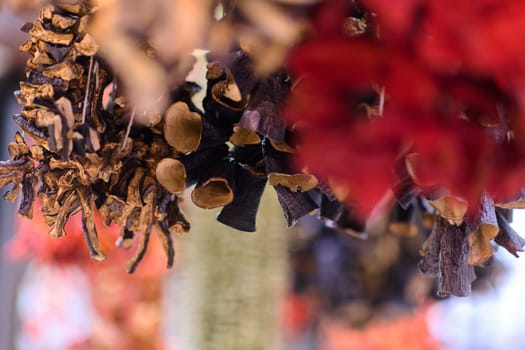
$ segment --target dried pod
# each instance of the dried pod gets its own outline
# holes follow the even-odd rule
[[[202,128],[202,119],[199,114],[190,111],[187,104],[183,102],[176,102],[170,106],[166,112],[164,126],[164,136],[168,144],[175,148],[178,151],[182,153],[188,153],[197,150],[201,142]]]
[[[160,230],[156,230],[158,236],[161,242],[163,250],[164,250],[167,257],[167,268],[171,268],[173,266],[175,257],[175,251],[174,247],[172,234],[168,231],[162,229]]]
[[[430,236],[423,246],[421,253],[423,256],[419,264],[419,267],[423,274],[434,277],[438,275],[438,296],[445,296],[452,295],[459,296],[465,296],[471,293],[471,284],[475,279],[474,268],[467,263],[469,249],[467,236],[459,227],[452,225],[444,218],[437,216]]]
[[[182,193],[185,188],[186,184],[186,173],[184,165],[178,160],[171,158],[164,158],[158,163],[155,171],[157,180],[163,187],[171,193],[176,194]]]

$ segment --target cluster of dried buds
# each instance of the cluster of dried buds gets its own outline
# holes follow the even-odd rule
[[[255,231],[255,219],[260,199],[267,182],[275,187],[288,225],[292,225],[301,217],[321,207],[320,215],[339,227],[360,229],[346,208],[336,200],[328,186],[319,182],[314,176],[290,170],[289,159],[294,150],[289,144],[290,135],[279,113],[290,91],[290,77],[283,71],[264,78],[257,77],[250,57],[243,50],[211,59],[206,76],[208,83],[202,111],[194,105],[191,98],[200,87],[187,83],[171,92],[170,105],[162,115],[148,116],[149,125],[132,124],[137,111],[126,106],[127,101],[116,77],[98,53],[99,47],[87,31],[86,26],[92,11],[86,2],[59,2],[43,7],[38,20],[22,27],[32,37],[20,48],[31,55],[27,62],[26,81],[21,83],[16,95],[24,110],[13,118],[19,126],[35,142],[29,146],[19,132],[9,147],[11,159],[0,164],[1,187],[12,184],[12,189],[3,197],[13,202],[22,188],[19,213],[31,219],[35,198],[41,198],[41,208],[53,238],[65,236],[64,226],[69,217],[81,211],[84,233],[90,255],[96,260],[106,259],[99,247],[94,218],[96,209],[103,215],[107,224],[116,223],[123,228],[117,244],[125,248],[131,247],[135,236],[141,234],[137,250],[127,267],[128,272],[133,272],[144,255],[154,226],[167,253],[169,267],[174,263],[173,235],[187,232],[190,226],[178,206],[179,196],[186,188],[195,185],[190,195],[194,204],[205,209],[223,207],[217,217],[218,221],[242,231]]]

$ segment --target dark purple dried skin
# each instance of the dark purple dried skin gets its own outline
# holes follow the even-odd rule
[[[281,115],[281,111],[287,98],[290,94],[291,80],[287,74],[283,72],[272,75],[265,79],[258,84],[254,94],[251,99],[239,122],[240,126],[256,132],[275,141],[286,142],[286,124]]]
[[[208,54],[208,60],[212,62],[217,62],[223,65],[224,67],[228,67],[240,91],[242,96],[246,96],[250,94],[256,86],[257,82],[257,79],[254,73],[253,63],[248,55],[240,50],[238,50],[225,55],[214,57],[213,53]],[[219,78],[211,81],[214,83],[225,78],[225,73]]]
[[[225,144],[233,134],[233,127],[221,128],[215,127],[206,116],[202,118],[202,128],[201,141],[197,151],[215,147]]]
[[[18,213],[21,215],[26,217],[30,219],[32,218],[33,210],[33,205],[35,198],[35,190],[36,180],[33,175],[28,173],[24,175],[24,178],[22,182],[22,197],[19,208]]]
[[[20,114],[13,115],[13,119],[18,126],[22,130],[30,136],[37,141],[41,141],[42,142],[48,140],[48,135],[47,130],[38,128],[32,123],[23,118]]]
[[[290,153],[282,152],[276,150],[272,146],[268,139],[263,139],[262,143],[263,147],[264,162],[267,174],[274,173],[290,173],[291,167],[290,165],[291,161],[291,157]]]
[[[468,296],[471,291],[471,284],[475,279],[474,267],[468,264],[467,260],[469,251],[469,248],[467,236],[459,227],[445,223],[444,231],[441,238],[439,256],[439,267],[438,290],[437,294],[442,297],[450,295],[459,296]]]
[[[510,225],[509,222],[505,216],[505,210],[500,210],[499,207],[496,211],[497,221],[499,227],[499,231],[498,235],[494,239],[495,243],[505,248],[505,249],[516,257],[518,257],[518,252],[522,252],[525,245],[525,239],[520,236]]]
[[[441,239],[447,227],[446,224],[447,224],[446,220],[438,216],[435,219],[433,228],[429,237],[424,245],[425,253],[418,265],[420,270],[425,276],[434,277],[439,276],[440,272],[439,265],[440,254],[441,244]]]
[[[27,81],[33,84],[43,84],[48,83],[54,86],[54,90],[60,92],[66,92],[68,88],[68,83],[63,80],[59,78],[51,78],[44,75],[40,72],[32,70],[31,69],[28,73]]]
[[[46,49],[47,47],[47,52],[55,62],[61,62],[65,59],[72,47],[73,46],[60,46],[49,43],[45,43]]]
[[[478,211],[479,219],[479,224],[485,224],[492,225],[497,227],[498,225],[496,214],[496,210],[495,206],[494,201],[491,197],[486,194],[481,197],[480,207]]]
[[[318,183],[317,188],[326,196],[328,200],[333,201],[337,200],[337,199],[331,188],[328,183],[328,182],[322,179],[320,179]]]
[[[342,204],[338,201],[334,199],[331,199],[323,193],[320,194],[321,197],[319,206],[320,207],[319,216],[322,220],[323,219],[335,221],[337,220],[342,216],[344,208]]]
[[[284,217],[287,225],[289,227],[293,226],[299,219],[319,208],[311,198],[308,193],[296,192],[291,192],[288,188],[278,185],[274,186],[276,193],[277,191],[278,200],[282,208]]]
[[[256,217],[261,198],[265,188],[267,180],[266,176],[258,176],[238,166],[237,169],[237,177],[235,182],[234,197],[233,201],[229,204],[223,207],[217,216],[217,220],[222,223],[233,228],[241,231],[252,232],[256,232]]]
[[[442,297],[450,295],[459,296],[466,296],[470,294],[471,290],[471,284],[475,279],[474,267],[468,264],[467,260],[469,251],[468,241],[467,236],[461,228],[454,225],[450,225],[445,219],[437,216],[435,220],[434,227],[428,240],[425,244],[426,248],[426,253],[422,258],[419,264],[419,268],[424,275],[434,277],[438,276],[438,290],[437,294]]]
[[[204,171],[212,165],[223,161],[228,156],[228,148],[224,143],[215,147],[196,151],[181,157],[180,160],[183,164],[186,170],[187,180],[187,187],[194,185],[201,176],[202,172]]]
[[[344,204],[335,199],[333,201],[321,191],[315,189],[307,192],[310,196],[316,202],[319,207],[319,218],[326,221],[327,226],[339,231],[346,231],[351,230],[352,233],[356,234],[365,233],[365,222],[357,217],[354,212],[352,207]]]
[[[234,160],[238,164],[242,166],[248,167],[255,172],[260,173],[265,173],[263,158],[263,151],[261,145],[257,144],[258,145],[245,145],[241,147],[233,147],[229,155],[229,158]]]
[[[357,217],[351,208],[342,204],[343,208],[341,215],[338,219],[333,221],[333,227],[337,229],[345,231],[349,229],[359,234],[365,232],[365,222]],[[366,236],[362,237],[365,238]]]

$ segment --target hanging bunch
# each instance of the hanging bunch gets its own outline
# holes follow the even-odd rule
[[[287,112],[288,120],[297,123],[303,146],[299,162],[306,165],[313,174],[330,178],[346,191],[346,201],[357,205],[362,216],[368,215],[389,190],[393,190],[397,203],[391,228],[393,232],[411,233],[415,226],[433,228],[428,241],[423,247],[420,267],[424,274],[439,277],[439,295],[467,295],[475,278],[473,266],[485,264],[492,255],[494,244],[501,245],[514,255],[521,250],[525,242],[509,225],[513,213],[508,209],[524,208],[521,189],[525,181],[522,92],[523,88],[523,22],[525,6],[509,1],[455,2],[454,5],[437,1],[406,1],[394,4],[377,1],[362,1],[360,6],[352,2],[334,0],[321,3],[314,19],[314,34],[291,53],[289,63],[292,74],[300,80],[290,100]],[[375,101],[380,108],[370,108],[369,101]],[[427,213],[434,213],[434,219],[429,222]],[[500,43],[499,49],[494,51],[494,42]],[[515,74],[508,74],[511,65]]]
[[[22,27],[31,37],[20,49],[29,54],[25,80],[16,94],[23,110],[13,118],[25,135],[17,133],[9,148],[12,159],[0,164],[0,187],[12,186],[4,197],[13,202],[21,192],[19,214],[31,218],[35,198],[40,197],[44,216],[54,238],[63,237],[66,220],[80,211],[88,251],[95,260],[106,259],[99,246],[93,213],[99,211],[108,225],[115,223],[123,228],[117,244],[126,249],[139,239],[138,249],[126,268],[132,273],[146,252],[152,231],[157,232],[172,266],[174,257],[173,235],[185,233],[191,228],[179,207],[179,195],[191,187],[191,202],[203,209],[221,208],[216,220],[241,231],[255,231],[259,201],[267,183],[274,187],[288,227],[307,214],[316,213],[331,226],[363,238],[366,218],[391,189],[396,200],[389,228],[393,233],[408,234],[426,228],[432,232],[422,250],[421,270],[426,274],[439,277],[439,295],[467,295],[470,291],[474,265],[484,265],[492,255],[494,242],[516,255],[525,243],[509,226],[511,208],[525,208],[520,188],[524,184],[522,98],[521,52],[506,45],[502,58],[484,49],[483,39],[473,46],[463,38],[479,32],[504,42],[499,30],[484,32],[478,17],[493,3],[462,4],[462,11],[472,13],[466,25],[449,32],[451,18],[438,2],[406,1],[403,9],[365,0],[362,7],[343,0],[326,0],[315,6],[306,1],[293,5],[280,0],[232,2],[223,0],[224,17],[216,21],[208,18],[215,2],[203,2],[199,6],[177,1],[207,18],[194,24],[197,33],[184,43],[179,27],[171,28],[180,41],[172,48],[155,20],[166,3],[160,1],[136,18],[127,6],[142,8],[142,2],[117,2],[95,11],[87,0],[59,0],[43,7],[38,20]],[[203,28],[225,29],[228,50],[207,53],[206,92],[201,108],[193,96],[203,87],[183,81],[193,61],[187,54],[193,44],[218,43]],[[519,29],[522,7],[505,1],[489,18],[497,29],[507,13],[513,13],[511,23]],[[277,67],[288,47],[307,33],[305,18],[315,12],[308,37],[291,51],[286,69]],[[266,43],[282,56],[267,67],[261,58]],[[279,32],[256,18],[254,10],[277,20]],[[506,64],[520,68],[515,76],[508,75]],[[235,28],[246,35],[233,34]]]
[[[24,110],[13,118],[24,133],[33,140],[30,146],[19,132],[9,147],[11,160],[1,163],[2,187],[12,184],[12,189],[3,197],[14,202],[21,187],[19,214],[31,218],[35,198],[41,198],[41,208],[53,239],[65,236],[64,226],[70,217],[81,212],[85,239],[91,258],[104,261],[105,256],[99,247],[93,212],[98,211],[104,216],[106,224],[116,223],[123,228],[117,245],[128,249],[140,235],[137,251],[126,267],[128,272],[133,272],[144,255],[154,226],[163,244],[171,267],[174,258],[173,235],[186,233],[191,227],[179,207],[179,194],[192,185],[191,199],[196,206],[207,209],[223,207],[217,217],[218,221],[242,231],[255,231],[255,220],[259,202],[267,181],[275,187],[288,225],[321,206],[321,215],[339,227],[361,230],[359,223],[353,221],[349,211],[337,201],[327,185],[320,183],[314,176],[291,169],[289,159],[295,150],[289,143],[290,133],[279,114],[290,91],[291,79],[284,71],[263,78],[256,76],[253,60],[242,50],[212,58],[206,76],[208,83],[202,111],[194,105],[191,98],[201,88],[191,83],[186,83],[170,91],[168,108],[158,114],[147,114],[130,106],[119,81],[99,53],[99,47],[86,29],[92,12],[87,2],[58,2],[43,8],[37,22],[23,26],[31,37],[20,49],[31,55],[27,63],[26,80],[16,94]],[[146,124],[133,123],[140,113]],[[145,44],[146,54],[151,56],[155,53]]]

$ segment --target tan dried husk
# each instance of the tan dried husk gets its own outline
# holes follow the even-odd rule
[[[436,209],[436,213],[447,220],[450,224],[458,226],[462,224],[466,213],[468,209],[468,203],[460,198],[449,196],[445,196],[438,199],[429,201],[430,205],[431,205]]]

